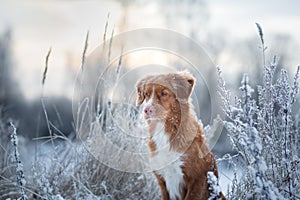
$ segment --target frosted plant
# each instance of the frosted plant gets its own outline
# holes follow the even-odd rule
[[[242,156],[247,172],[245,178],[238,183],[239,187],[245,189],[239,190],[240,194],[235,194],[235,198],[256,199],[266,199],[297,198],[300,190],[298,182],[299,178],[299,144],[298,140],[299,130],[294,122],[295,116],[293,116],[292,106],[295,102],[298,89],[299,66],[297,70],[291,87],[286,70],[282,70],[277,80],[274,80],[274,73],[276,65],[274,61],[269,67],[265,67],[264,81],[262,86],[258,86],[258,103],[251,97],[254,90],[250,87],[248,75],[244,75],[242,80],[240,89],[242,93],[241,98],[236,97],[233,106],[230,100],[230,92],[225,89],[225,81],[220,77],[219,83],[220,91],[224,105],[224,110],[227,116],[227,118],[224,123],[233,146]],[[218,67],[219,77],[222,71]]]
[[[33,167],[33,171],[34,183],[38,189],[39,193],[42,197],[50,200],[57,199],[57,196],[53,195],[53,184],[50,184],[54,182],[49,180],[51,180],[45,166],[38,162],[36,162]],[[53,180],[53,177],[52,178]]]
[[[214,172],[210,171],[207,174],[207,183],[209,184],[209,188],[207,188],[211,191],[210,194],[210,198],[209,196],[208,200],[212,200],[217,198],[221,191],[221,189],[218,184],[218,180],[216,176],[215,177]]]
[[[16,166],[17,180],[17,184],[20,189],[20,193],[21,197],[18,199],[23,200],[24,200],[28,199],[24,189],[26,182],[24,174],[23,165],[21,160],[20,157],[17,145],[18,145],[17,130],[13,123],[11,122],[10,121],[11,138],[11,142],[14,148],[13,152],[13,156],[15,160]]]
[[[298,83],[300,67],[298,66],[293,80],[291,81],[286,70],[282,69],[279,74],[275,76],[278,61],[275,56],[271,63],[267,65],[263,59],[263,78],[262,85],[257,85],[257,90],[252,89],[249,83],[249,78],[247,74],[243,76],[240,89],[241,93],[241,97],[235,97],[234,102],[231,99],[231,94],[226,88],[225,82],[221,75],[221,69],[217,67],[219,78],[218,82],[219,88],[219,92],[222,99],[224,111],[227,117],[224,123],[227,132],[234,149],[242,156],[243,166],[241,166],[245,172],[245,176],[238,182],[233,185],[229,194],[229,199],[299,199],[300,189],[299,179],[300,175],[299,154],[300,150],[299,135],[300,131],[298,122],[299,116],[294,107],[299,107],[299,105],[295,105],[299,88]],[[261,41],[261,46],[264,60],[266,49],[261,26],[257,24]]]

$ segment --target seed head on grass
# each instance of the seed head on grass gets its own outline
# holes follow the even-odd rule
[[[110,13],[108,13],[106,22],[103,36],[103,42],[105,42],[106,38],[106,37],[108,26],[109,21]]]
[[[111,34],[111,37],[109,42],[108,57],[108,64],[110,62],[111,52],[113,39],[114,35],[114,31],[115,27],[114,26]]]
[[[89,32],[88,30],[87,32],[85,42],[84,48],[82,56],[82,60],[81,67],[82,72],[83,72],[85,63],[86,61],[86,53],[88,46]]]
[[[50,46],[50,48],[46,56],[45,67],[42,80],[42,86],[44,86],[47,74],[48,68],[48,63],[52,48]]]
[[[259,23],[255,23],[258,30],[259,36],[261,41],[261,45],[263,60],[263,62],[264,68],[266,64],[264,63],[266,62],[265,59],[265,52],[267,48],[267,46],[265,46],[263,34],[263,31],[261,25]]]
[[[261,40],[262,45],[264,46],[264,41],[262,28],[260,24],[259,23],[255,23],[258,30],[259,35]]]

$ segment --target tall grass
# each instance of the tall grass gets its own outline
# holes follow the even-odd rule
[[[146,140],[130,140],[124,136],[123,132],[134,132],[138,135],[146,130],[136,108],[125,103],[115,104],[110,101],[105,101],[101,93],[108,93],[107,81],[118,82],[122,68],[122,56],[121,54],[115,73],[109,77],[102,77],[94,99],[84,97],[78,101],[75,120],[77,137],[68,137],[54,126],[47,114],[47,108],[42,100],[42,109],[47,121],[49,137],[37,138],[38,142],[34,161],[31,171],[25,172],[20,166],[21,160],[18,154],[18,146],[15,126],[10,125],[12,132],[8,131],[8,127],[0,114],[0,136],[1,140],[0,169],[0,199],[12,198],[31,199],[51,199],[55,200],[74,199],[160,199],[159,189],[154,176],[150,173],[129,173],[115,169],[100,160],[107,157],[114,161],[122,161],[122,154],[111,154],[112,148],[104,142],[103,135],[121,149],[142,152],[147,151]],[[298,87],[299,67],[291,85],[286,70],[282,71],[278,80],[274,79],[275,61],[267,66],[264,59],[264,84],[258,87],[257,93],[258,98],[254,99],[248,75],[243,76],[241,87],[241,97],[236,97],[234,104],[230,98],[230,91],[226,89],[224,79],[220,76],[218,80],[227,118],[224,122],[233,146],[243,159],[223,158],[236,168],[242,168],[246,175],[239,181],[236,169],[228,195],[228,199],[276,199],[280,198],[299,199],[300,190],[299,185],[300,176],[299,161],[300,148],[299,137],[299,123],[296,123],[297,116],[293,113],[293,105],[295,104]],[[82,81],[87,78],[86,69],[86,54],[88,50],[88,39],[89,33],[87,33],[82,54],[80,85],[80,92],[84,93]],[[50,50],[46,57],[46,64],[42,80],[42,87],[46,82]],[[110,61],[112,41],[110,38],[106,57],[102,60]],[[266,50],[261,27],[257,24],[264,54]],[[106,38],[108,26],[108,21],[105,27],[104,42],[107,43]],[[10,132],[14,138],[11,146],[9,139]],[[107,62],[100,62],[102,67],[106,67]],[[210,177],[210,182],[216,182],[215,177]],[[97,157],[97,151],[101,154]],[[26,176],[26,186],[24,181]]]
[[[124,106],[111,104],[107,107],[110,102],[101,102],[101,96],[96,102],[99,108],[96,112],[90,112],[87,113],[90,120],[88,126],[85,118],[78,118],[76,129],[79,135],[75,138],[68,138],[56,128],[48,117],[47,108],[43,101],[43,88],[41,94],[42,112],[47,121],[49,137],[36,137],[36,152],[34,161],[31,171],[24,171],[19,168],[15,173],[11,171],[13,176],[7,174],[4,169],[11,165],[12,170],[14,165],[9,161],[0,163],[4,165],[1,169],[0,186],[0,198],[43,199],[150,199],[159,199],[158,187],[152,174],[148,173],[129,173],[117,170],[107,166],[98,160],[86,149],[82,143],[81,130],[87,130],[84,128],[91,125],[95,128],[85,135],[90,136],[94,134],[104,134],[118,144],[122,144],[122,148],[132,149],[136,148],[135,144],[126,143],[115,133],[119,131],[117,129],[111,130],[112,125],[115,124],[115,119],[112,115],[113,112],[117,111],[116,106]],[[87,34],[82,55],[81,72],[83,77],[88,74],[85,74],[86,54],[88,50],[88,32]],[[51,50],[49,50],[46,56],[46,62],[42,79],[42,88],[46,83],[48,68],[48,63]],[[9,144],[4,146],[5,143],[1,140],[1,148],[5,153],[3,159],[7,158],[13,149]],[[122,62],[120,57],[118,68],[114,77],[119,77]],[[128,113],[127,117],[131,117],[130,122],[140,120],[134,115]],[[90,111],[95,111],[91,108],[95,105],[89,104],[87,108]],[[115,128],[119,128],[121,134],[122,125],[118,124]],[[109,48],[111,47],[113,40],[109,39]],[[16,150],[18,145],[15,141],[13,146]],[[109,50],[106,56],[109,58],[111,52]],[[28,177],[24,186],[24,176]],[[81,116],[81,109],[79,109],[77,114]],[[125,122],[122,128],[129,126]],[[0,128],[7,126],[0,123]],[[13,177],[20,177],[16,182]],[[104,68],[106,63],[102,63]],[[103,78],[103,82],[107,81]],[[8,129],[5,128],[4,132]],[[21,190],[19,193],[18,188]]]
[[[236,151],[241,155],[242,159],[244,175],[241,180],[235,180],[229,194],[229,199],[300,199],[300,183],[299,185],[300,171],[299,159],[300,147],[299,139],[300,129],[299,124],[295,123],[299,116],[297,110],[294,110],[296,99],[299,88],[298,83],[299,79],[300,67],[297,67],[295,75],[293,79],[289,79],[287,70],[282,69],[278,79],[274,76],[277,65],[277,61],[275,57],[269,65],[263,65],[263,84],[257,86],[257,90],[251,89],[249,76],[245,73],[240,86],[241,97],[235,97],[234,102],[230,99],[230,91],[226,89],[224,80],[221,76],[221,71],[218,67],[219,77],[219,85],[220,91],[223,101],[223,105],[227,118],[224,122],[231,142]],[[257,24],[262,45],[263,55],[265,51],[262,28]],[[252,95],[255,91],[257,95]],[[253,96],[257,96],[256,100]]]

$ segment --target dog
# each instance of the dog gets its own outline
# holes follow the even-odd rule
[[[190,97],[194,87],[196,80],[190,73],[186,71],[157,75],[150,75],[143,78],[136,83],[136,88],[137,96],[136,105],[139,106],[143,104],[143,115],[147,122],[149,134],[148,145],[150,152],[150,165],[153,172],[157,179],[163,200],[178,200],[182,199],[189,200],[226,199],[220,190],[218,184],[212,185],[211,176],[218,181],[218,172],[216,162],[208,147],[205,142],[202,129],[198,122],[191,103],[190,102]]]

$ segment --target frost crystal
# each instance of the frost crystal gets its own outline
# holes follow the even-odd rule
[[[11,131],[11,142],[14,148],[13,154],[16,164],[17,182],[18,187],[19,185],[21,197],[18,199],[24,200],[28,199],[25,193],[24,187],[25,187],[26,182],[23,169],[23,165],[20,158],[17,145],[18,145],[17,130],[13,123],[11,121],[10,123],[10,127],[9,127]]]
[[[295,101],[298,88],[299,66],[298,68],[292,86],[290,85],[287,70],[282,70],[277,79],[274,78],[277,60],[276,59],[268,66],[264,66],[264,76],[263,84],[257,87],[256,99],[252,98],[254,91],[249,84],[249,78],[247,74],[243,76],[240,89],[242,93],[241,98],[236,97],[234,105],[231,103],[229,93],[225,87],[225,82],[220,76],[219,86],[225,111],[227,118],[224,124],[231,142],[233,146],[241,156],[244,164],[243,169],[245,173],[244,177],[232,187],[230,193],[230,199],[297,199],[300,192],[299,180],[300,176],[299,154],[300,150],[299,135],[299,123],[295,122],[298,117],[293,115],[293,108],[292,106]],[[220,68],[218,69],[219,75],[221,74]]]
[[[218,180],[216,176],[215,177],[214,172],[210,171],[207,174],[207,182],[209,185],[209,190],[211,191],[210,196],[208,200],[213,200],[217,198],[221,191],[221,190],[218,184]]]

